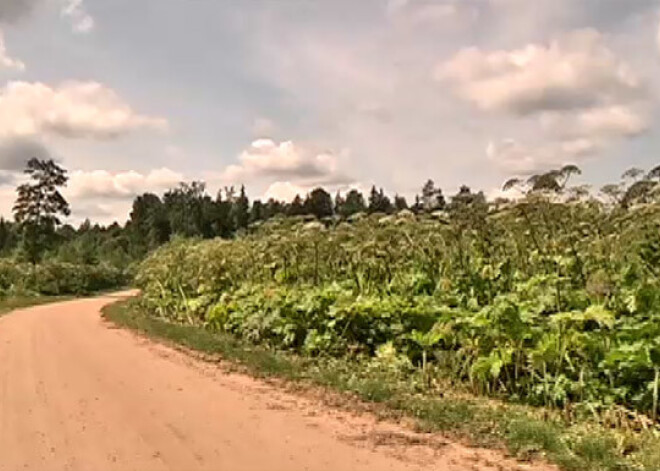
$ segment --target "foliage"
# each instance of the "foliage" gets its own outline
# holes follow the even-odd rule
[[[319,219],[332,216],[333,214],[333,204],[331,196],[322,188],[316,188],[310,192],[304,204],[305,212],[308,214],[312,214]]]
[[[256,343],[265,343],[308,355],[375,356],[382,345],[389,344],[416,365],[460,384],[467,384],[475,392],[568,410],[572,414],[602,414],[622,405],[649,417],[640,421],[647,427],[657,408],[657,370],[660,366],[660,269],[660,207],[651,205],[629,209],[610,209],[595,201],[564,203],[533,194],[506,209],[489,210],[483,199],[463,190],[464,199],[445,216],[375,215],[328,228],[291,219],[271,221],[245,237],[231,241],[176,241],[156,251],[138,269],[137,282],[143,290],[145,304],[166,318],[229,332]]]
[[[230,334],[166,321],[155,317],[141,306],[139,300],[130,300],[107,306],[102,312],[105,318],[121,326],[132,328],[150,337],[175,343],[206,354],[221,356],[225,367],[237,368],[258,376],[278,377],[304,385],[318,385],[349,394],[333,396],[333,404],[354,408],[356,397],[364,401],[382,403],[377,412],[381,417],[392,412],[397,419],[402,413],[416,420],[419,430],[439,431],[461,439],[467,438],[476,445],[500,447],[504,444],[517,457],[527,459],[537,456],[546,457],[568,471],[618,471],[622,470],[655,471],[660,464],[659,439],[652,432],[634,433],[624,430],[605,430],[587,422],[568,424],[556,414],[548,416],[533,408],[516,405],[498,403],[485,399],[466,397],[444,384],[429,384],[421,371],[412,369],[409,361],[398,353],[390,342],[380,346],[373,358],[339,358],[324,356],[298,355],[253,344]]]
[[[339,199],[340,203],[338,204],[335,212],[340,216],[346,218],[358,213],[365,212],[367,208],[363,195],[357,189],[351,189],[346,195],[346,196],[344,201],[339,194]]]
[[[27,263],[22,264],[7,260],[0,260],[0,297],[37,294],[50,296],[73,295],[82,295],[126,285],[129,280],[125,273],[115,268],[105,265],[79,265],[57,262],[45,262],[35,265]]]
[[[32,181],[18,186],[17,190],[18,196],[13,208],[15,218],[20,227],[22,234],[22,253],[29,262],[35,263],[39,260],[44,249],[49,246],[52,241],[55,229],[60,223],[59,215],[69,216],[70,212],[69,205],[57,188],[67,185],[68,178],[64,169],[60,167],[52,160],[43,161],[33,158],[28,161],[25,172]]]
[[[443,195],[441,189],[435,187],[435,183],[430,179],[423,185],[422,192],[421,203],[425,211],[430,212],[444,209],[446,203]]]
[[[376,190],[376,186],[372,186],[368,200],[368,204],[367,211],[370,213],[390,213],[393,208],[392,204],[390,200],[385,194],[383,189]]]

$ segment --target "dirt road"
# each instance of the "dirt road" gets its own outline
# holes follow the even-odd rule
[[[0,470],[156,471],[239,470],[381,471],[402,470],[486,471],[519,469],[517,464],[500,459],[497,453],[466,448],[434,438],[414,435],[396,426],[332,410],[312,400],[293,396],[275,387],[241,375],[223,373],[219,369],[171,349],[150,342],[131,333],[113,328],[100,318],[99,309],[114,297],[95,298],[21,310],[0,318]]]

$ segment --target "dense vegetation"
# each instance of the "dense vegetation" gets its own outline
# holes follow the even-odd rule
[[[333,198],[321,187],[288,203],[273,200],[249,202],[244,186],[237,192],[227,187],[212,199],[201,182],[184,183],[160,197],[149,193],[136,197],[128,223],[102,227],[85,222],[77,230],[59,221],[71,211],[57,189],[67,183],[66,171],[50,161],[31,160],[26,171],[31,180],[19,186],[14,222],[0,221],[0,293],[78,294],[125,284],[137,265],[137,283],[144,291],[144,303],[164,317],[230,332],[246,339],[313,356],[380,358],[385,351],[395,355],[402,369],[420,367],[431,384],[438,376],[469,385],[474,391],[579,412],[599,413],[621,406],[656,420],[660,385],[660,325],[656,317],[660,303],[660,225],[658,195],[660,171],[628,170],[621,184],[604,186],[599,199],[566,183],[580,170],[573,166],[505,184],[506,189],[518,187],[524,198],[487,202],[484,196],[465,187],[447,201],[430,180],[410,207],[402,196],[391,199],[375,186],[366,200],[356,189]]]
[[[123,271],[107,265],[82,265],[49,261],[39,264],[19,263],[9,260],[0,260],[0,296],[39,294],[49,296],[74,295],[82,295],[115,288],[127,285],[130,281],[129,277]]]
[[[647,428],[657,418],[660,360],[660,206],[654,202],[655,176],[647,175],[648,189],[638,198],[621,199],[611,204],[565,189],[567,171],[552,173],[540,189],[538,177],[530,181],[526,197],[516,201],[487,203],[482,195],[463,189],[442,211],[357,214],[347,218],[326,218],[323,223],[309,218],[275,218],[235,240],[177,240],[155,251],[137,270],[137,284],[143,289],[145,305],[163,317],[232,333],[249,340],[313,356],[392,359],[401,370],[420,368],[430,384],[440,377],[468,385],[474,392],[563,409],[568,415],[593,414],[619,423],[630,420],[629,410],[638,412],[635,423]]]
[[[82,294],[121,286],[133,277],[143,292],[140,311],[120,311],[126,325],[139,325],[194,340],[255,364],[258,370],[285,369],[287,374],[356,393],[367,400],[393,400],[393,407],[411,414],[436,427],[465,430],[474,436],[506,436],[512,450],[543,450],[566,469],[657,469],[656,442],[648,433],[631,436],[624,430],[657,430],[660,381],[660,167],[647,173],[634,169],[625,173],[622,183],[603,187],[599,195],[567,183],[580,170],[572,166],[504,184],[506,189],[517,188],[519,199],[490,201],[464,186],[449,199],[429,180],[411,206],[399,195],[391,199],[374,186],[366,199],[357,189],[333,197],[321,187],[289,202],[249,200],[245,189],[226,188],[212,198],[202,182],[182,183],[162,196],[146,193],[135,198],[128,222],[104,227],[85,221],[77,229],[60,221],[71,209],[58,190],[67,182],[66,171],[52,161],[31,160],[26,171],[29,180],[18,187],[13,222],[0,220],[0,297],[5,307],[33,304],[30,294],[56,295]],[[519,403],[556,409],[552,421],[528,422],[526,412],[492,411],[462,398],[444,400],[448,388],[455,392],[492,396]],[[583,433],[583,416],[614,427],[624,435]],[[260,344],[256,350],[242,350],[244,343]],[[559,416],[574,427],[564,427],[555,419]]]
[[[76,249],[83,247],[91,232],[89,223],[81,226],[75,245],[61,243],[67,232],[76,232],[69,228],[62,228],[60,218],[71,214],[69,205],[60,192],[60,188],[66,185],[68,180],[67,171],[51,160],[30,159],[24,172],[29,178],[17,187],[17,198],[13,208],[15,224],[0,219],[0,295],[4,305],[12,305],[13,301],[36,295],[56,296],[86,294],[101,290],[120,287],[129,281],[128,271],[119,264],[93,263],[103,252],[99,250],[93,258],[79,257]]]
[[[0,260],[5,274],[0,285],[0,296],[31,294],[80,294],[103,288],[115,287],[126,283],[132,275],[135,264],[156,248],[176,237],[219,238],[231,239],[241,235],[260,223],[276,216],[297,216],[310,214],[321,219],[336,214],[345,217],[362,212],[389,212],[407,207],[406,199],[396,196],[393,204],[382,190],[373,189],[367,200],[355,189],[342,196],[338,194],[334,200],[323,188],[314,189],[304,198],[298,196],[288,203],[271,199],[263,203],[259,199],[251,203],[243,186],[237,192],[232,186],[220,190],[215,199],[208,195],[204,182],[182,183],[161,196],[147,192],[135,198],[129,219],[123,226],[116,222],[106,227],[85,220],[78,228],[62,223],[62,218],[72,214],[69,205],[59,190],[68,182],[67,171],[51,160],[30,159],[26,168],[27,181],[18,186],[13,222],[0,218]],[[423,203],[419,198],[413,209],[421,211],[445,205],[442,193],[429,181],[423,189]],[[51,274],[58,272],[76,274],[56,281]]]

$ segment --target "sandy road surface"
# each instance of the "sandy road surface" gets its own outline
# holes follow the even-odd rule
[[[111,326],[100,318],[99,308],[115,299],[111,296],[30,308],[0,318],[0,471],[27,470],[134,471],[258,470],[309,471],[409,470],[478,471],[519,469],[518,465],[498,457],[498,453],[469,449],[434,438],[416,436],[393,425],[328,409],[310,399],[299,398],[277,388],[241,375],[227,374],[214,367]]]

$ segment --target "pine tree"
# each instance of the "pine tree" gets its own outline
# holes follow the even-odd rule
[[[230,238],[235,230],[232,211],[234,198],[234,187],[224,187],[225,197],[223,200],[222,190],[218,191],[215,202],[216,210],[216,218],[215,222],[216,230],[216,234],[224,238]]]
[[[250,212],[250,221],[253,222],[261,221],[265,219],[265,207],[263,203],[259,200],[255,200],[252,205]]]
[[[397,194],[394,199],[394,206],[397,211],[400,211],[408,209],[408,205],[406,200],[405,197],[401,196]]]
[[[52,244],[56,229],[61,223],[59,216],[70,216],[70,206],[58,189],[65,186],[68,180],[67,171],[58,165],[52,160],[41,160],[33,158],[28,161],[25,173],[30,176],[30,182],[20,185],[17,189],[18,196],[13,208],[14,217],[20,228],[22,236],[22,253],[30,262],[35,263],[41,258],[41,254]]]
[[[286,211],[289,216],[299,216],[305,214],[305,210],[304,203],[300,195],[296,195],[292,201],[287,207],[287,211]]]
[[[249,217],[250,207],[249,202],[244,185],[241,185],[240,193],[233,206],[235,224],[237,229],[247,229],[249,222]]]
[[[346,202],[339,191],[337,191],[334,201],[334,213],[338,215],[342,215],[344,210],[344,206]]]
[[[284,203],[273,198],[269,198],[265,206],[264,211],[264,219],[269,219],[275,216],[280,214],[284,214],[285,210],[285,205]]]
[[[385,194],[383,189],[377,190],[375,186],[372,186],[369,199],[368,213],[376,213],[380,212],[385,213],[390,213],[393,209],[392,203],[389,199]]]

